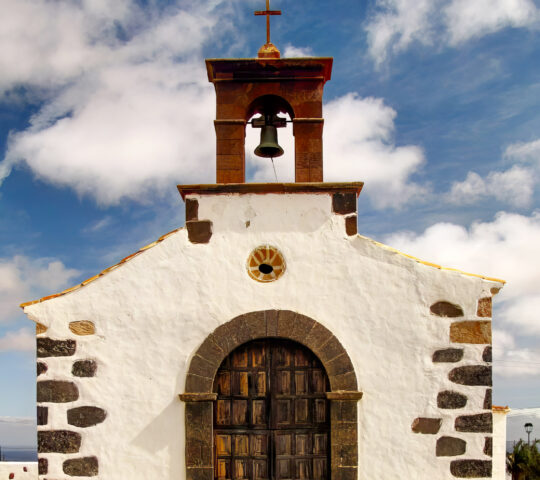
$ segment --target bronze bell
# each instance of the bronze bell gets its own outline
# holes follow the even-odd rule
[[[277,138],[277,130],[276,126],[267,124],[261,127],[261,132],[260,143],[254,151],[255,155],[266,158],[274,158],[283,155],[284,151],[278,143]]]

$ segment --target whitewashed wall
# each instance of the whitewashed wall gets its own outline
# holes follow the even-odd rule
[[[11,475],[12,475],[13,480],[37,480],[38,476],[38,468],[36,462],[0,462],[0,480],[9,480]]]
[[[505,480],[507,476],[506,471],[506,419],[507,411],[498,411],[494,408],[493,415],[493,480]]]
[[[81,397],[73,403],[49,405],[49,423],[40,430],[63,429],[82,433],[82,444],[79,454],[48,454],[48,478],[62,477],[62,464],[65,459],[96,455],[99,460],[100,480],[145,480],[151,478],[177,480],[185,478],[184,447],[184,407],[177,396],[184,391],[185,375],[192,355],[213,329],[240,314],[265,309],[288,309],[307,315],[331,330],[351,356],[363,397],[359,404],[359,479],[372,480],[398,478],[450,480],[449,464],[453,457],[435,457],[436,439],[444,433],[467,441],[467,452],[459,458],[491,459],[483,453],[483,435],[455,432],[453,426],[456,411],[437,408],[437,393],[442,390],[456,390],[468,396],[468,404],[457,414],[482,413],[485,388],[456,385],[446,377],[455,364],[431,362],[434,350],[449,347],[449,327],[453,320],[430,315],[429,306],[442,299],[462,306],[466,319],[476,319],[477,299],[491,296],[490,288],[503,286],[499,283],[425,265],[361,236],[346,236],[343,216],[332,214],[331,196],[323,194],[191,196],[199,200],[199,218],[213,221],[213,234],[208,244],[191,244],[183,229],[102,277],[71,293],[24,308],[29,317],[49,328],[41,337],[77,340],[75,356],[42,359],[50,368],[37,379],[71,380],[77,384]],[[261,244],[272,244],[284,254],[288,271],[278,281],[266,284],[253,281],[246,272],[245,263],[250,251]],[[79,428],[67,424],[66,412],[70,407],[91,405],[107,410],[107,420],[93,427]],[[416,417],[435,417],[443,419],[439,435],[414,434],[410,425]],[[94,378],[72,378],[72,362],[78,359],[95,359],[99,367]],[[462,365],[480,363],[484,345],[452,345],[466,350]],[[97,329],[95,335],[77,336],[68,329],[69,322],[91,320]]]

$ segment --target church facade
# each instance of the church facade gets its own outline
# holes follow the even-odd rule
[[[180,480],[284,479],[336,480],[492,478],[491,348],[491,303],[504,282],[423,262],[358,234],[357,201],[363,183],[323,183],[322,100],[324,83],[330,79],[332,58],[282,59],[270,48],[254,59],[207,60],[208,74],[216,89],[217,184],[178,186],[186,207],[186,226],[170,233],[94,277],[62,293],[22,305],[25,312],[37,325],[37,377],[39,478],[161,479]],[[296,183],[245,184],[244,133],[254,115],[260,115],[260,128],[279,127],[285,112],[294,123]]]

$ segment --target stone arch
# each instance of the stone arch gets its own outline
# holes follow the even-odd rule
[[[357,381],[353,366],[349,356],[337,338],[325,327],[307,316],[288,310],[267,310],[244,314],[237,317],[215,329],[213,333],[208,336],[192,358],[186,378],[185,393],[212,393],[213,381],[217,370],[226,356],[239,346],[251,340],[262,338],[282,338],[296,341],[307,347],[319,358],[325,369],[329,378],[331,391],[357,391]]]
[[[213,404],[217,397],[213,390],[214,378],[221,363],[235,348],[249,341],[264,338],[276,338],[293,340],[307,347],[319,358],[327,373],[331,390],[326,394],[330,404],[331,449],[328,477],[334,480],[344,480],[357,478],[358,462],[358,431],[357,402],[362,396],[362,392],[357,391],[357,381],[355,371],[349,356],[337,338],[325,327],[311,318],[289,310],[266,310],[241,315],[215,329],[204,341],[191,360],[186,379],[185,392],[179,398],[186,403],[185,418],[186,448],[186,480],[214,480],[213,451]]]
[[[253,115],[258,114],[264,115],[265,112],[275,110],[276,113],[286,113],[290,116],[291,120],[295,117],[294,109],[287,100],[280,96],[271,94],[263,95],[254,99],[247,108],[245,121],[248,121]]]

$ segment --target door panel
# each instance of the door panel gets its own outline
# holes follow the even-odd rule
[[[214,382],[214,390],[218,395],[214,411],[214,446],[215,478],[219,480],[261,480],[265,479],[284,480],[323,480],[328,478],[329,434],[328,402],[325,395],[328,388],[328,379],[320,362],[309,350],[293,342],[268,339],[248,343],[232,352],[221,365]]]

